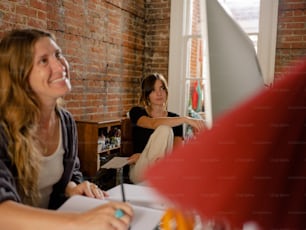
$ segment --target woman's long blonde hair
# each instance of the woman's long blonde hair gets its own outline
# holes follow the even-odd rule
[[[8,153],[12,163],[12,167],[16,167],[18,178],[16,178],[17,186],[18,191],[24,203],[35,205],[39,196],[38,188],[37,181],[38,183],[40,146],[35,135],[40,115],[40,103],[38,97],[32,90],[29,83],[29,75],[33,67],[34,49],[35,44],[41,37],[49,37],[54,40],[56,39],[49,33],[40,30],[30,29],[14,30],[8,33],[0,42],[0,125],[3,127],[7,137],[8,145]]]

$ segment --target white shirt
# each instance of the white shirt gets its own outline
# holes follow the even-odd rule
[[[59,129],[59,143],[57,148],[55,152],[49,156],[42,156],[41,161],[41,169],[38,180],[38,188],[40,192],[41,197],[38,203],[38,207],[47,209],[48,207],[50,196],[53,190],[53,185],[57,183],[60,179],[64,171],[63,160],[64,150],[62,140],[61,124],[59,124],[60,128]]]

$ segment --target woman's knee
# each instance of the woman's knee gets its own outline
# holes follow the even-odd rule
[[[155,129],[155,130],[151,136],[150,135],[149,141],[146,146],[145,151],[148,147],[151,151],[152,147],[154,150],[155,148],[157,152],[161,152],[161,149],[163,149],[166,151],[167,151],[173,147],[174,135],[172,128],[169,126],[162,125]]]
[[[162,125],[158,127],[155,129],[155,133],[156,132],[160,135],[171,136],[175,135],[173,134],[173,130],[172,127],[164,125]]]

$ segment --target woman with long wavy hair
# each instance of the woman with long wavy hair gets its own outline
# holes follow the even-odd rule
[[[106,194],[95,185],[87,181],[83,181],[82,174],[79,170],[79,161],[77,155],[77,131],[75,122],[70,113],[60,106],[59,100],[71,90],[69,67],[53,35],[45,31],[33,29],[20,29],[9,32],[0,42],[0,226],[4,229],[76,229],[127,229],[131,219],[132,211],[129,205],[118,202],[110,202],[95,209],[79,214],[55,212],[47,209],[56,209],[69,197],[73,195],[83,195],[99,199],[103,199]],[[115,217],[116,209],[121,209],[127,214],[120,218]]]

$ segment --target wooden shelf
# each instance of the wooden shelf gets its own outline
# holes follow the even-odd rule
[[[120,152],[120,146],[115,147],[106,149],[101,150],[103,151],[98,151],[98,155],[99,154],[103,153],[101,154],[106,153],[107,153],[114,150],[119,150]]]
[[[102,155],[109,154],[120,153],[120,145],[102,150],[102,151],[98,150],[98,139],[102,134],[107,135],[113,131],[111,130],[117,129],[121,129],[121,118],[117,119],[105,120],[96,121],[76,120],[77,127],[78,131],[78,149],[79,157],[81,165],[81,170],[85,176],[90,177],[94,177],[100,168],[100,158]]]

